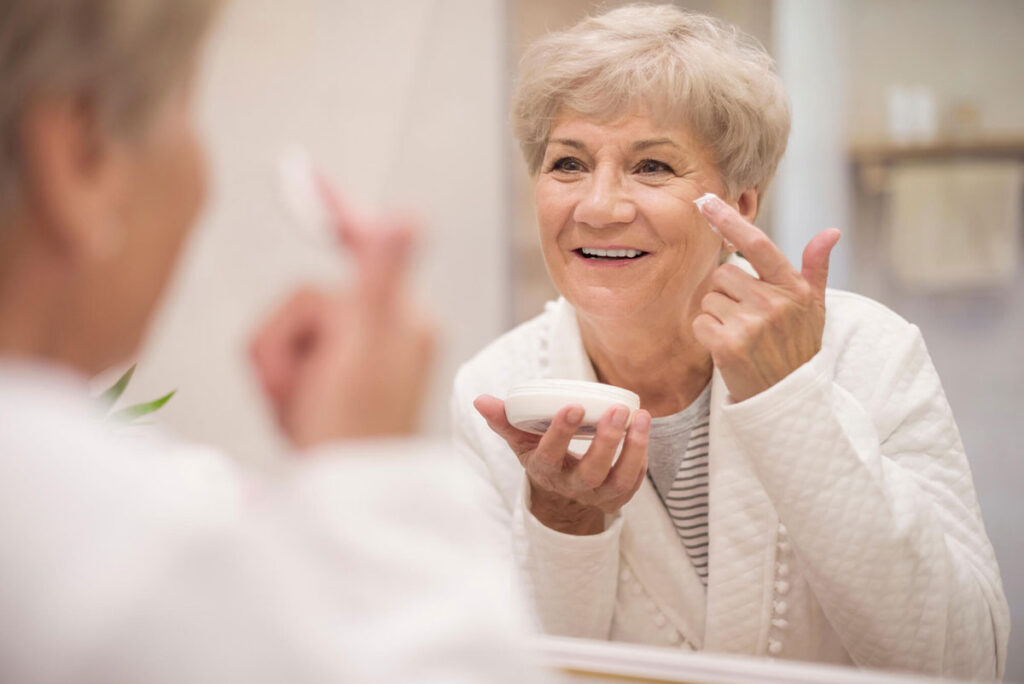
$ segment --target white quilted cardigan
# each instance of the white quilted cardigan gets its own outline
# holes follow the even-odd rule
[[[1010,616],[993,550],[986,535],[957,427],[918,329],[878,303],[850,293],[829,291],[822,351],[778,384],[745,402],[732,403],[717,371],[712,380],[710,449],[709,584],[704,589],[652,484],[648,480],[600,535],[572,536],[549,530],[528,512],[529,488],[516,457],[475,412],[471,401],[482,392],[503,397],[514,382],[541,377],[596,379],[581,342],[574,310],[565,300],[550,303],[543,314],[502,336],[461,368],[455,380],[453,413],[457,446],[493,488],[487,517],[509,538],[543,628],[553,634],[914,671],[951,677],[992,679],[1003,675]]]

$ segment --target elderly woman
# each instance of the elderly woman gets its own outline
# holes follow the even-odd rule
[[[201,45],[217,3],[204,0],[4,0],[0,5],[0,477],[0,682],[284,682],[535,681],[518,640],[517,607],[508,600],[502,569],[479,564],[478,549],[489,542],[472,528],[473,479],[444,461],[444,451],[404,441],[336,446],[347,458],[330,458],[327,443],[344,438],[405,434],[411,430],[430,350],[429,326],[403,303],[409,226],[352,224],[335,212],[341,235],[353,252],[361,276],[351,293],[302,291],[274,316],[254,341],[255,364],[285,433],[295,447],[318,447],[278,481],[258,478],[167,437],[131,435],[105,421],[85,382],[90,375],[133,355],[204,198],[202,147],[193,126],[192,87]]]
[[[712,18],[665,7],[623,7],[540,39],[525,53],[513,105],[514,123],[534,184],[541,245],[549,274],[562,297],[537,317],[503,336],[462,367],[454,384],[455,429],[460,446],[494,487],[489,514],[512,537],[517,560],[545,630],[556,634],[981,678],[1002,675],[1009,614],[992,548],[987,539],[958,432],[918,329],[874,301],[826,288],[829,255],[839,231],[825,230],[808,244],[798,271],[752,222],[786,145],[790,119],[785,95],[771,59],[756,42]],[[563,378],[606,382],[638,393],[642,408],[632,417],[624,406],[607,411],[590,446],[571,444],[583,407],[565,405],[542,438],[516,430],[506,420],[502,398],[517,381]],[[709,192],[721,197],[698,209],[694,201]]]

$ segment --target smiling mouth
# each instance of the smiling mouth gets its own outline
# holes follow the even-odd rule
[[[586,248],[580,248],[573,251],[584,258],[597,261],[627,261],[637,259],[649,253],[640,250],[632,249],[608,249]]]

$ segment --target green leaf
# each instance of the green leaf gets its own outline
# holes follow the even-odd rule
[[[136,369],[137,364],[133,364],[112,386],[102,393],[99,399],[102,407],[109,410],[117,400],[121,397],[130,381]]]
[[[174,390],[159,398],[152,401],[136,404],[123,409],[113,414],[112,419],[130,422],[140,417],[154,412],[158,410],[162,407],[173,397],[177,390]]]

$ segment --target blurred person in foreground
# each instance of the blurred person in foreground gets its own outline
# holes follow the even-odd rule
[[[512,105],[513,123],[533,179],[542,253],[561,300],[489,346],[459,370],[454,390],[455,433],[461,449],[493,488],[488,514],[514,543],[514,552],[545,629],[556,634],[921,672],[952,677],[993,678],[1002,675],[1010,619],[993,550],[987,538],[959,434],[919,330],[873,300],[826,288],[829,257],[840,232],[827,229],[809,241],[797,270],[753,221],[785,147],[790,125],[788,101],[771,59],[757,42],[716,19],[666,6],[629,6],[540,39],[525,52]],[[635,417],[623,405],[604,414],[592,443],[571,441],[584,409],[566,405],[541,438],[510,426],[501,401],[513,384],[537,378],[595,380],[633,390],[642,400]],[[720,196],[699,209],[694,202],[707,192]]]
[[[408,300],[403,286],[413,229],[402,222],[354,222],[334,203],[338,232],[357,263],[358,279],[351,292],[302,291],[278,311],[253,342],[253,359],[285,433],[306,454],[273,483],[232,469],[224,459],[219,477],[200,477],[184,447],[168,438],[128,439],[102,420],[86,379],[134,354],[204,197],[202,149],[194,131],[191,92],[203,40],[218,4],[204,0],[1,0],[0,5],[0,496],[0,680],[7,682],[521,682],[536,679],[521,642],[521,618],[499,570],[486,561],[488,540],[473,525],[477,501],[473,479],[447,460],[449,450],[398,437],[412,433],[432,346],[430,327]]]

